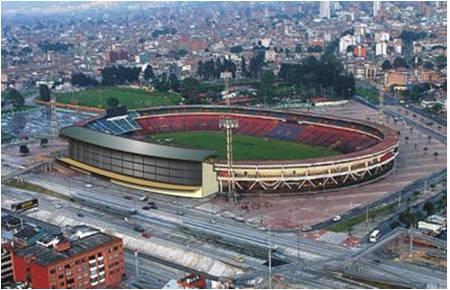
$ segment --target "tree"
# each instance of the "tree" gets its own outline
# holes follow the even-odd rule
[[[434,207],[433,203],[430,202],[430,201],[426,201],[428,202],[425,202],[423,206],[423,210],[427,212],[427,215],[431,215],[434,211]]]
[[[117,98],[113,97],[110,97],[106,100],[108,107],[112,108],[113,107],[117,107],[119,104],[119,102]]]
[[[144,76],[143,76],[146,81],[152,80],[155,79],[155,75],[152,67],[149,63],[144,71]]]
[[[445,55],[440,55],[436,57],[436,66],[440,69],[444,69],[442,68],[446,67],[447,63],[447,59]]]
[[[414,219],[413,215],[409,212],[407,211],[403,211],[399,216],[399,220],[403,223],[408,227],[413,223]]]
[[[49,88],[46,84],[42,84],[39,86],[40,98],[43,101],[49,102],[51,97],[51,93]]]
[[[323,48],[322,47],[318,45],[313,45],[315,46],[310,46],[307,48],[307,52],[312,53],[319,53],[323,51]]]
[[[187,103],[192,104],[198,104],[200,103],[199,92],[200,85],[198,81],[194,78],[188,77],[183,80],[181,86],[180,93],[181,91],[181,96],[187,100]]]
[[[71,84],[73,85],[77,85],[81,87],[93,86],[97,86],[98,85],[98,81],[96,79],[86,75],[83,73],[73,73],[71,79]]]
[[[10,89],[7,89],[4,95],[5,95],[5,103],[10,103],[15,107],[21,107],[24,105],[25,101],[23,96],[17,90],[13,88],[8,88]]]
[[[428,139],[428,143],[431,143],[431,140],[432,138],[429,134],[427,138]]]
[[[24,156],[28,154],[29,154],[30,151],[28,147],[26,146],[28,145],[20,145],[19,150],[20,153]]]
[[[41,138],[40,141],[40,146],[43,147],[47,147],[48,143],[48,139],[46,138]]]
[[[434,152],[433,155],[435,160],[437,160],[437,158],[439,154],[438,152]]]
[[[165,92],[169,90],[170,86],[170,84],[168,80],[167,73],[164,72],[158,77],[153,80],[153,85],[156,90],[161,92]]]
[[[179,91],[179,82],[175,74],[173,74],[173,73],[169,75],[169,79],[170,89],[174,91]]]
[[[231,47],[230,50],[231,53],[239,53],[243,51],[243,49],[241,45],[238,45]]]
[[[252,77],[258,77],[260,73],[264,63],[264,51],[258,51],[255,56],[250,59],[249,68],[249,72]]]
[[[425,69],[433,69],[434,67],[433,63],[428,61],[424,63],[423,66]]]
[[[271,103],[272,101],[272,85],[276,78],[272,71],[263,71],[260,78],[260,82],[258,86],[258,95],[262,95],[263,97],[264,104],[268,103],[267,102]]]
[[[409,138],[408,136],[405,136],[405,142],[407,145]]]
[[[426,155],[427,155],[428,147],[424,147],[423,149],[425,154]]]
[[[248,74],[246,65],[246,61],[244,56],[242,56],[241,59],[241,68],[242,76],[246,77]]]
[[[382,66],[381,66],[383,71],[386,71],[392,69],[392,66],[389,60],[385,60],[382,64]]]
[[[407,63],[405,59],[400,57],[398,57],[394,59],[393,66],[395,68],[399,68],[401,67],[405,68],[409,68],[408,67]]]

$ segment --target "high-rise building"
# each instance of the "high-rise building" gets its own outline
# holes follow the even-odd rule
[[[373,1],[373,16],[376,17],[381,9],[381,1]]]
[[[385,42],[379,42],[377,43],[376,44],[375,55],[377,56],[381,55],[383,56],[387,55],[387,43]]]
[[[320,18],[330,18],[330,5],[329,1],[321,1],[320,4],[320,15],[319,13]]]

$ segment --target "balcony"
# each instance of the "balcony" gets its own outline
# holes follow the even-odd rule
[[[100,283],[104,283],[105,282],[105,278],[99,280]]]
[[[89,264],[95,264],[96,262],[96,261],[94,258],[93,260],[89,260]]]
[[[95,282],[91,282],[91,286],[96,286],[100,283],[97,281],[93,281]]]
[[[104,256],[99,256],[101,257],[97,257],[98,262],[99,261],[103,261],[104,260]]]
[[[101,271],[100,270],[99,275],[104,275],[105,273],[104,269],[103,271]]]
[[[94,267],[90,267],[90,272],[96,272],[97,271],[97,267],[95,265]]]
[[[90,276],[91,279],[94,279],[98,277],[98,274],[96,273],[92,274]]]

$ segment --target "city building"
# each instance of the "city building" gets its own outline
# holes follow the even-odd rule
[[[339,53],[341,54],[345,54],[347,51],[347,47],[352,45],[356,45],[356,40],[354,36],[348,35],[344,35],[346,36],[341,37],[339,43]]]
[[[330,5],[329,1],[321,1],[320,4],[320,12],[319,17],[322,18],[326,18],[326,19],[330,18]]]
[[[393,86],[394,86],[394,89],[401,90],[406,89],[406,84],[410,81],[411,75],[411,74],[408,70],[400,68],[401,69],[393,70],[384,73],[384,84],[385,88],[389,88]]]
[[[387,43],[385,42],[377,42],[375,48],[375,55],[378,56],[386,56],[387,54]]]
[[[381,1],[373,1],[373,17],[376,17],[379,13],[381,9]]]
[[[118,288],[125,274],[123,247],[122,239],[85,227],[80,227],[73,236],[69,238],[61,235],[54,235],[48,234],[40,239],[33,245],[13,250],[12,256],[14,281],[29,284],[33,288],[49,288],[53,289],[113,287]]]
[[[1,285],[5,285],[9,284],[13,282],[13,274],[12,257],[11,253],[12,247],[11,243],[2,241],[1,250]]]
[[[264,56],[265,61],[268,62],[275,62],[276,60],[276,55],[277,55],[275,51],[272,49],[268,50],[266,50]]]
[[[107,64],[111,64],[115,63],[120,60],[128,60],[128,52],[123,50],[110,50],[112,51],[107,51],[104,53],[104,57],[105,61]]]
[[[363,58],[367,57],[367,51],[365,47],[360,45],[359,45],[355,47],[354,46],[354,50],[353,53],[355,57],[361,57]]]

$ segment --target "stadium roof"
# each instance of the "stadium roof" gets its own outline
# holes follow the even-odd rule
[[[138,154],[151,157],[163,158],[180,160],[202,162],[207,158],[215,154],[217,152],[210,150],[200,150],[166,146],[145,142],[108,134],[81,127],[71,126],[61,129],[60,133],[62,136],[110,149],[132,153]]]

